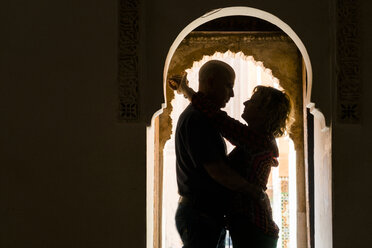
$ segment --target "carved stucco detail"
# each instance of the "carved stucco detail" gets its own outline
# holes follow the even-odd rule
[[[337,48],[336,52],[337,70],[336,74],[337,94],[337,120],[339,123],[358,124],[361,122],[361,111],[362,107],[361,102],[362,87],[360,73],[360,67],[359,63],[360,51],[359,52],[360,43],[358,27],[358,0],[337,0],[337,19],[336,40]]]
[[[118,59],[119,69],[118,73],[119,89],[119,120],[139,120],[139,109],[138,102],[139,91],[138,87],[139,79],[139,61],[138,57],[139,49],[139,0],[120,0],[119,15],[119,54]]]

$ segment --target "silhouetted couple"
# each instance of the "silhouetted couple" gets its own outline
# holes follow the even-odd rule
[[[180,84],[170,81],[173,87],[191,101],[190,105],[183,111],[178,120],[176,132],[176,154],[178,191],[180,196],[179,204],[176,214],[176,225],[185,248],[217,248],[224,247],[226,227],[230,232],[234,248],[246,247],[276,247],[279,229],[272,219],[272,212],[268,197],[265,191],[272,165],[277,166],[278,149],[274,138],[284,135],[291,108],[290,101],[287,94],[271,87],[261,86],[256,87],[251,98],[244,103],[245,107],[242,117],[249,125],[245,125],[228,116],[226,112],[219,110],[234,96],[233,89],[235,78],[235,72],[228,64],[217,60],[212,60],[204,64],[199,70],[199,89],[197,93],[187,86],[185,76]],[[235,146],[231,153],[226,154],[226,146],[223,137]]]

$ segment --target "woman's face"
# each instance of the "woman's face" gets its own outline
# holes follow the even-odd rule
[[[243,103],[245,107],[242,115],[241,116],[249,125],[249,126],[253,128],[257,128],[262,127],[263,121],[264,121],[265,113],[264,109],[262,107],[262,100],[257,94],[253,94],[251,98],[245,102]]]

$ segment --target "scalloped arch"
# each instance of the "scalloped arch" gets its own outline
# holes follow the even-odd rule
[[[303,57],[306,69],[307,76],[306,99],[304,99],[304,104],[306,105],[310,104],[312,83],[312,68],[310,58],[306,49],[302,41],[292,29],[284,22],[277,17],[265,11],[254,8],[248,7],[227,7],[229,8],[224,8],[213,10],[209,12],[197,19],[192,22],[181,31],[173,43],[168,52],[165,63],[164,67],[163,76],[163,87],[164,95],[166,95],[166,80],[169,67],[172,58],[177,48],[185,37],[193,30],[197,27],[209,21],[222,17],[241,15],[255,17],[269,22],[277,26],[281,29],[291,38],[298,48],[301,53]]]

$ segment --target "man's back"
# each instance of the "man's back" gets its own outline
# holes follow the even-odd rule
[[[195,200],[197,207],[210,213],[223,213],[227,204],[227,194],[228,190],[212,179],[205,170],[203,165],[208,162],[212,162],[218,159],[226,159],[226,150],[224,141],[221,136],[206,117],[190,104],[180,116],[177,124],[176,135],[177,179],[179,194]]]

